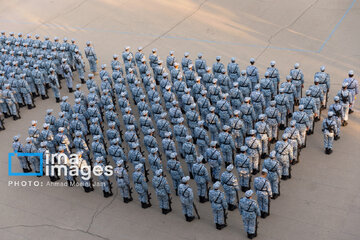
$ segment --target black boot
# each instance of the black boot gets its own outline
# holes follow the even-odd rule
[[[338,136],[337,134],[334,138],[335,142],[336,141],[341,138],[340,137],[339,134]]]
[[[149,207],[149,204],[147,203],[141,202],[141,207],[145,209]],[[150,204],[150,206],[151,206],[151,205]]]
[[[28,109],[32,109],[34,107],[30,104],[27,104]]]
[[[21,118],[15,115],[13,115],[13,120],[15,120],[15,121]]]
[[[354,111],[355,110],[349,109],[349,114],[352,114]]]
[[[177,197],[178,195],[178,190],[179,189],[175,188],[175,193]]]
[[[73,90],[72,88],[68,88],[70,94],[71,92],[72,94]]]
[[[4,113],[5,118],[8,118],[12,115],[7,114],[9,113]]]
[[[217,223],[216,224],[216,229],[221,230],[221,225]]]
[[[189,175],[190,175],[190,179],[194,179],[192,172],[190,172]]]
[[[349,125],[348,124],[347,120],[346,122],[345,120],[342,125],[345,126]]]
[[[60,98],[56,98],[56,103],[59,103],[60,102]]]
[[[330,155],[333,151],[333,150],[329,148],[329,153]]]
[[[261,218],[266,218],[266,213],[262,211],[261,212]]]
[[[253,239],[254,238],[254,234],[247,233],[247,237],[250,239]]]
[[[81,78],[81,84],[85,84],[86,83],[84,79],[85,78]]]
[[[267,154],[266,153],[262,153],[261,155],[261,159],[265,159],[267,156]]]
[[[236,209],[238,207],[235,205],[231,204],[230,203],[228,208],[230,212],[231,211],[232,211]]]
[[[194,220],[195,217],[193,216],[187,216],[187,220],[186,221],[190,222]]]

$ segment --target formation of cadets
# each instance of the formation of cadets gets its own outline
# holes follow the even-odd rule
[[[60,94],[61,84],[60,80],[65,79],[69,92],[73,92],[73,72],[76,68],[81,82],[85,83],[84,75],[85,71],[85,65],[74,39],[69,43],[67,37],[60,43],[59,38],[55,37],[54,41],[50,41],[49,37],[45,37],[43,42],[37,34],[33,40],[31,34],[27,34],[25,39],[20,32],[16,38],[12,31],[7,37],[5,31],[2,31],[0,37],[0,125],[0,130],[5,130],[4,118],[13,117],[14,121],[20,118],[20,108],[27,106],[29,110],[35,107],[35,99],[41,96],[42,99],[49,99],[48,90],[51,88],[55,96],[56,102],[60,102]]]
[[[253,59],[250,59],[250,65],[242,71],[233,57],[226,68],[219,55],[211,68],[200,53],[194,63],[189,53],[185,53],[181,61],[177,61],[172,50],[164,63],[157,54],[157,49],[153,49],[147,60],[140,46],[134,55],[127,46],[120,56],[114,55],[109,70],[104,63],[99,74],[101,85],[97,84],[94,77],[97,73],[97,57],[89,41],[85,50],[91,71],[86,82],[89,93],[85,95],[80,84],[76,85],[74,106],[67,102],[67,96],[62,97],[60,105],[61,111],[56,119],[51,109],[47,110],[42,131],[37,126],[37,121],[33,121],[25,145],[21,144],[18,136],[14,136],[13,151],[22,152],[77,153],[82,160],[81,164],[101,167],[99,179],[105,197],[112,196],[112,187],[109,177],[104,174],[106,168],[112,158],[117,186],[125,203],[132,202],[132,185],[138,195],[143,208],[151,207],[148,183],[154,188],[162,213],[167,215],[171,210],[172,193],[179,196],[186,221],[192,221],[196,216],[200,218],[194,201],[195,193],[189,184],[190,178],[196,181],[196,193],[200,203],[210,201],[216,226],[219,230],[225,227],[228,212],[238,208],[242,216],[245,229],[250,239],[257,236],[257,217],[266,218],[270,213],[270,200],[280,196],[280,182],[291,178],[291,166],[298,163],[301,149],[305,147],[307,136],[313,134],[315,122],[319,121],[322,109],[326,109],[331,78],[323,66],[314,76],[314,82],[303,96],[304,76],[299,64],[295,64],[284,82],[280,82],[280,74],[273,60],[262,78]],[[331,149],[331,134],[335,133],[335,140],[339,138],[339,122],[346,126],[348,113],[351,113],[358,90],[358,83],[353,77],[354,73],[349,71],[349,77],[330,108],[334,114],[323,122],[322,128],[326,136],[325,149]],[[18,157],[24,172],[39,171],[39,160],[35,157]],[[85,192],[93,191],[92,180],[79,177]],[[68,175],[66,179],[69,186],[74,186],[77,179]],[[59,179],[58,172],[50,173],[51,182]],[[68,54],[64,62],[72,62]],[[240,190],[246,194],[240,199]],[[258,201],[253,200],[254,191]],[[82,67],[80,77],[85,73]],[[271,144],[276,145],[271,152]],[[130,163],[134,170],[131,174]],[[327,122],[332,120],[336,125]],[[168,184],[171,179],[172,187]]]

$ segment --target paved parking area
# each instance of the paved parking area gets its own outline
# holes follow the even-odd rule
[[[296,61],[300,63],[305,75],[305,88],[312,84],[314,73],[324,64],[331,75],[331,99],[337,92],[348,71],[353,68],[358,79],[360,59],[359,37],[360,3],[355,0],[300,0],[296,1],[276,0],[171,1],[159,0],[123,0],[47,1],[33,0],[23,1],[3,1],[0,7],[0,30],[62,37],[75,38],[82,51],[87,40],[92,41],[99,58],[99,64],[105,63],[109,65],[114,53],[121,54],[125,45],[130,45],[134,54],[138,46],[143,46],[147,57],[153,47],[158,48],[161,59],[166,59],[169,50],[174,50],[179,62],[184,52],[189,51],[193,60],[201,51],[210,66],[215,60],[215,56],[221,55],[226,65],[234,55],[242,70],[246,67],[250,57],[255,57],[261,76],[272,59],[276,61],[283,80]],[[190,223],[184,222],[179,201],[174,195],[173,212],[165,216],[159,211],[153,191],[153,207],[143,210],[137,200],[125,205],[115,189],[115,197],[104,199],[99,188],[87,195],[81,188],[47,186],[48,178],[24,177],[8,177],[7,153],[11,151],[12,136],[19,134],[24,142],[31,119],[37,119],[42,126],[46,109],[50,107],[57,113],[59,108],[51,94],[50,100],[36,100],[37,107],[33,110],[21,109],[22,119],[15,122],[6,118],[6,131],[0,132],[0,149],[2,154],[0,158],[0,238],[4,240],[11,239],[145,239],[247,239],[238,210],[229,214],[228,227],[219,232],[213,225],[210,204],[197,204],[202,219]],[[354,240],[360,239],[360,190],[358,177],[360,168],[360,116],[358,104],[355,113],[351,115],[349,125],[341,130],[341,139],[335,143],[334,153],[330,156],[323,153],[323,139],[318,123],[314,134],[308,140],[308,147],[301,152],[301,163],[294,167],[292,180],[281,183],[281,197],[271,202],[271,216],[259,222],[258,239],[275,240],[302,239],[331,239]],[[9,186],[11,181],[39,181],[40,186]],[[73,104],[73,97],[63,89],[61,93],[70,97],[69,101]],[[12,169],[20,170],[16,162]]]

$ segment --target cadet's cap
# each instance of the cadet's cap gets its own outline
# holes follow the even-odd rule
[[[268,170],[264,168],[263,168],[261,172],[264,173],[266,173],[267,175],[268,171]]]
[[[201,92],[201,95],[206,95],[207,93],[207,91],[205,90],[201,90],[200,94]]]
[[[284,93],[285,89],[284,88],[280,88],[279,91],[280,93]]]
[[[266,116],[265,114],[260,114],[259,116],[259,120],[264,120]]]
[[[307,89],[305,93],[306,95],[307,96],[311,95],[311,90],[308,89],[308,91]]]
[[[166,85],[165,88],[166,90],[170,90],[171,89],[171,85]]]
[[[286,78],[287,81],[291,80],[293,78],[289,75],[287,75]]]
[[[91,45],[91,41],[87,41],[86,44],[87,45]]]
[[[82,135],[82,132],[80,131],[76,131],[75,134],[76,137],[78,137]]]
[[[349,76],[353,76],[354,75],[354,71],[352,70],[351,69],[348,73]]]
[[[184,122],[184,118],[182,117],[180,118],[179,118],[177,122],[179,123],[183,123]]]
[[[233,81],[233,86],[236,87],[238,87],[239,84],[236,80],[234,83]]]
[[[114,145],[118,143],[120,139],[118,138],[114,138],[111,142],[112,145]]]
[[[320,71],[323,71],[321,72],[325,71],[325,66],[321,66],[320,69]]]
[[[253,195],[253,191],[251,190],[249,190],[245,192],[245,196],[248,198],[252,196]]]
[[[59,151],[64,151],[65,150],[65,146],[59,146]]]
[[[271,151],[269,155],[270,158],[275,158],[276,155],[276,151]]]
[[[287,140],[289,136],[287,135],[289,134],[285,133],[282,135],[282,139],[285,140]]]
[[[295,69],[298,69],[300,65],[299,63],[295,63],[294,66]]]
[[[152,153],[157,153],[158,152],[158,148],[156,146],[155,148],[151,148],[150,151]]]
[[[226,125],[224,125],[223,128],[224,131],[226,131],[230,129],[230,126]]]
[[[199,155],[196,159],[198,163],[202,162],[204,158],[202,155]]]
[[[36,120],[32,120],[31,123],[33,125],[37,124],[37,121]]]
[[[190,92],[190,88],[185,88],[184,91],[185,93],[189,93]]]
[[[124,162],[125,161],[121,159],[117,161],[117,166],[122,166]]]
[[[217,190],[218,189],[219,189],[221,184],[219,183],[221,182],[217,181],[213,184],[213,188]]]
[[[80,98],[76,98],[75,101],[75,103],[79,104],[81,101],[81,99]]]
[[[187,135],[186,138],[186,140],[191,140],[192,138],[192,136],[191,135]]]
[[[251,98],[249,97],[245,97],[244,100],[244,102],[250,102]]]
[[[296,121],[295,120],[291,120],[290,122],[290,126],[292,126],[292,127],[296,125]]]
[[[299,109],[300,111],[304,110],[304,105],[300,104],[302,105],[299,105]]]
[[[161,169],[159,169],[155,172],[156,176],[160,176],[162,174],[163,170]]]
[[[264,75],[265,77],[269,77],[270,74],[267,70]]]
[[[148,134],[150,134],[156,131],[155,130],[154,128],[150,128],[148,131]]]
[[[190,179],[190,177],[189,176],[185,176],[181,179],[182,181],[182,183],[187,183]]]
[[[100,139],[100,135],[96,135],[92,138],[96,141]]]
[[[58,113],[59,117],[63,117],[65,113],[64,112],[60,112]]]
[[[222,60],[221,59],[221,56],[217,56],[216,59],[218,61]]]
[[[204,121],[203,120],[199,120],[201,121],[198,121],[198,126],[203,126],[204,125]]]
[[[245,146],[241,146],[240,149],[241,152],[246,152],[248,148],[248,147],[244,145]]]
[[[156,47],[155,49],[154,47],[152,50],[153,53],[157,51]]]
[[[167,74],[169,73],[165,72],[162,74],[163,78],[165,78],[169,75]]]
[[[128,131],[131,131],[135,129],[135,126],[133,125],[128,125],[127,128]]]
[[[171,132],[165,132],[164,135],[166,137],[170,137],[171,136]]]
[[[233,164],[229,164],[231,165],[228,165],[226,169],[228,172],[232,171],[234,167]]]
[[[339,96],[335,96],[334,99],[335,103],[336,102],[340,100]]]
[[[138,171],[142,169],[143,165],[144,164],[140,163],[139,164],[135,166],[135,170]]]
[[[133,149],[137,148],[139,145],[139,144],[135,142],[136,143],[131,144],[130,148],[131,147]]]
[[[260,84],[256,84],[255,86],[255,90],[259,90],[260,88]]]
[[[98,122],[98,118],[94,118],[90,121],[93,123],[97,123]]]
[[[45,141],[43,142],[41,142],[40,145],[41,147],[45,147],[47,144],[47,142]]]
[[[255,59],[254,58],[250,58],[250,63],[255,63]]]
[[[172,152],[170,155],[170,158],[175,159],[177,157],[177,153],[176,152]]]
[[[209,110],[210,112],[214,112],[215,111],[215,107],[211,106],[210,105]]]
[[[19,135],[17,135],[13,137],[14,142],[15,141],[18,141],[19,139]]]
[[[211,147],[213,147],[217,145],[217,141],[211,141],[210,144]]]
[[[345,81],[342,85],[342,88],[344,88],[348,87],[348,83],[346,82]]]
[[[256,134],[256,130],[255,129],[251,129],[250,131],[249,129],[249,134],[251,135],[255,135]]]
[[[200,58],[204,55],[202,53],[198,53],[198,58]]]
[[[234,115],[239,115],[240,113],[240,111],[238,110],[234,110],[233,114],[234,112]]]
[[[27,137],[26,140],[26,142],[28,142],[32,141],[32,138],[31,137]]]
[[[334,112],[330,111],[328,113],[328,117],[333,117],[334,116]]]
[[[212,83],[215,83],[213,84],[217,83],[218,79],[217,81],[217,78],[213,78]]]
[[[109,122],[108,126],[110,127],[114,127],[115,126],[115,122]]]
[[[275,66],[276,62],[274,60],[270,62],[271,67],[272,66]]]
[[[189,52],[185,52],[184,55],[186,57],[190,56],[189,55]]]
[[[319,78],[315,78],[314,81],[314,83],[319,83],[320,79],[319,81]]]
[[[210,71],[211,69],[212,68],[208,66],[207,68],[206,66],[206,71]]]
[[[66,101],[68,98],[68,96],[63,96],[62,99],[62,101]]]
[[[275,106],[276,105],[276,101],[272,100],[271,102],[270,100],[270,106]]]
[[[48,123],[44,123],[43,126],[43,128],[48,128],[49,126],[49,124]]]

